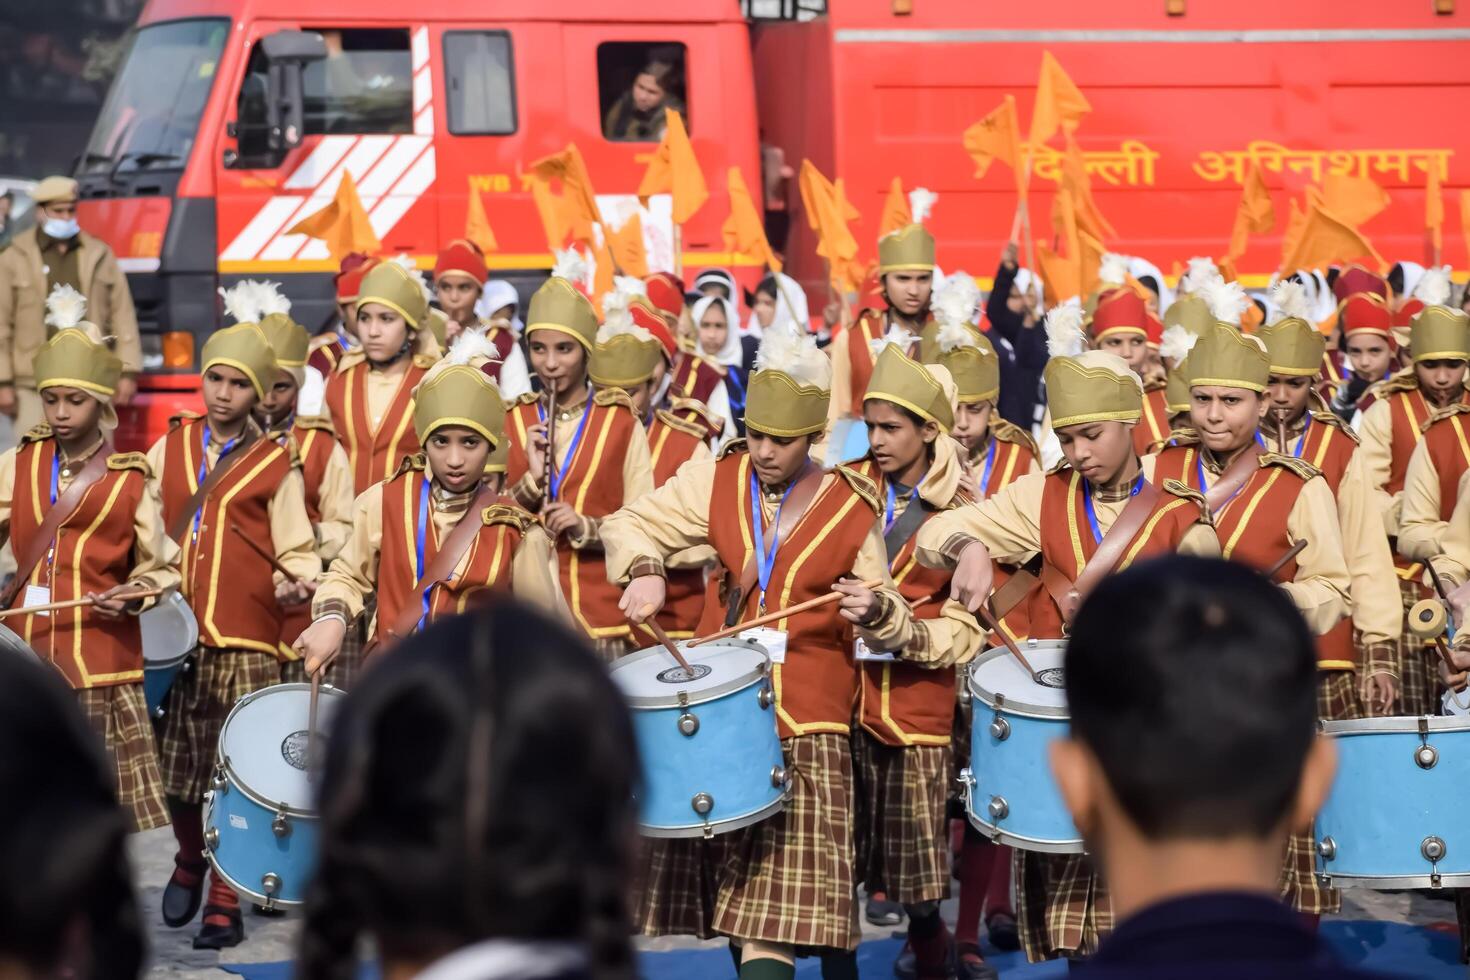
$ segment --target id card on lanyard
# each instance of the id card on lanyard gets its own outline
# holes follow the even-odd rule
[[[21,605],[25,607],[44,605],[51,603],[51,584],[55,550],[54,538],[48,546],[47,552],[40,569],[41,580],[43,584],[26,584]],[[49,500],[52,507],[56,505],[59,495],[60,454],[58,449],[53,455],[49,491]],[[49,612],[42,611],[35,615],[50,616]]]
[[[758,614],[765,614],[767,605],[767,592],[780,544],[780,518],[784,504],[801,477],[794,478],[783,494],[774,514],[770,547],[765,545],[763,505],[760,483],[753,471],[750,475],[750,499],[753,536],[752,540],[756,551],[758,582],[759,591]],[[759,627],[741,632],[740,637],[754,640],[766,648],[773,664],[784,664],[787,647],[787,631],[767,627]]]

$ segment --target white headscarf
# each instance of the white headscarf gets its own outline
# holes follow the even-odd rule
[[[1018,267],[1013,280],[1013,284],[1023,295],[1034,292],[1039,300],[1042,292],[1042,282],[1037,275],[1027,268],[1023,267]]]
[[[715,303],[721,304],[727,320],[728,327],[724,345],[718,353],[712,355],[706,352],[701,345],[698,349],[700,356],[726,367],[739,367],[744,359],[735,307],[731,301],[718,296],[705,296],[696,301],[691,312],[691,317],[697,331],[704,314]]]
[[[1130,256],[1128,263],[1128,272],[1136,279],[1141,279],[1146,276],[1152,279],[1158,288],[1157,301],[1157,306],[1160,316],[1173,303],[1174,295],[1160,269],[1154,264],[1145,259],[1135,256]]]
[[[505,306],[512,306],[511,329],[518,338],[524,330],[524,324],[518,314],[519,295],[514,286],[505,280],[490,280],[486,284],[475,306],[475,314],[482,319],[488,319]]]
[[[1398,264],[1402,272],[1403,281],[1400,297],[1412,297],[1417,286],[1424,275],[1426,270],[1423,265],[1410,261],[1400,261]]]
[[[794,325],[802,332],[810,331],[810,317],[805,292],[797,281],[784,273],[775,273],[771,278],[776,284],[775,311],[772,322],[772,328],[790,324]],[[763,330],[753,309],[742,330],[742,334],[760,338],[763,334]]]

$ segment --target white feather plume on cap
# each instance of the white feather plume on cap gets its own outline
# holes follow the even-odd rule
[[[906,354],[916,336],[903,327],[895,323],[889,327],[884,336],[869,342],[870,349],[875,359],[890,344],[896,346]]]
[[[262,288],[259,299],[260,313],[262,318],[274,314],[289,315],[292,305],[290,298],[280,291],[280,283],[266,282],[261,284]]]
[[[218,291],[223,300],[225,313],[237,323],[258,323],[262,317],[267,294],[272,291],[270,284],[256,280],[243,280],[226,289],[221,287]]]
[[[83,322],[87,305],[85,296],[73,287],[69,285],[58,283],[52,289],[45,302],[46,311],[45,324],[59,330],[77,327]]]
[[[647,295],[645,283],[635,277],[623,276],[614,276],[614,290],[603,295],[602,304],[605,320],[610,320],[619,315],[626,316],[629,305],[634,297]]]
[[[1271,286],[1268,295],[1268,300],[1280,313],[1282,317],[1294,317],[1311,322],[1311,311],[1305,289],[1301,283],[1290,279],[1285,279],[1277,282]]]
[[[1070,300],[1047,311],[1045,320],[1048,354],[1052,357],[1075,357],[1087,350],[1087,341],[1082,325],[1083,321],[1083,311],[1079,303],[1074,300]]]
[[[912,221],[921,224],[929,217],[938,198],[938,194],[922,187],[918,187],[909,192],[908,196]]]
[[[405,252],[394,256],[388,260],[404,269],[419,286],[426,300],[432,301],[435,297],[434,291],[430,287],[420,272],[414,259]]]
[[[1449,304],[1451,289],[1450,266],[1427,267],[1414,289],[1413,296],[1429,306],[1441,306]]]
[[[969,325],[975,323],[980,299],[980,290],[973,277],[962,271],[957,271],[938,281],[934,286],[931,299],[931,311],[940,325]]]
[[[799,383],[827,390],[831,389],[831,366],[828,357],[817,348],[814,338],[809,334],[799,334],[794,326],[788,323],[783,323],[766,330],[756,357],[755,365],[756,371],[769,370],[780,371]]]
[[[1218,320],[1236,326],[1240,326],[1242,314],[1250,305],[1251,301],[1238,282],[1226,282],[1221,278],[1216,278],[1205,283],[1198,293],[1210,309],[1212,314]]]
[[[585,284],[589,278],[590,268],[586,257],[576,247],[554,251],[555,259],[552,272],[553,276],[561,278],[576,284]]]
[[[1210,258],[1197,256],[1189,259],[1187,271],[1181,276],[1179,284],[1180,291],[1191,293],[1199,293],[1208,283],[1224,279],[1216,265]]]
[[[943,323],[937,333],[936,339],[941,351],[947,353],[966,347],[974,347],[981,356],[989,356],[991,351],[977,343],[975,331],[961,323]]]
[[[1100,283],[1113,286],[1121,286],[1126,283],[1129,273],[1129,260],[1128,256],[1110,252],[1105,252],[1100,260],[1098,277]]]
[[[1177,363],[1187,357],[1194,347],[1199,339],[1196,334],[1179,325],[1174,325],[1165,330],[1162,335],[1159,350],[1160,357],[1171,360]]]
[[[481,361],[499,362],[500,358],[497,350],[484,330],[467,329],[461,331],[450,345],[448,352],[442,360],[446,363],[453,364],[474,365]]]

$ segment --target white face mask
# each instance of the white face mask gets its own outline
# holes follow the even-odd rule
[[[78,223],[75,218],[65,219],[49,218],[44,221],[42,228],[47,236],[58,241],[69,239],[77,235],[80,229]]]

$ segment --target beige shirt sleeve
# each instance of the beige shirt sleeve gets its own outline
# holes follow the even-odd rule
[[[163,519],[161,499],[153,482],[148,480],[134,516],[134,565],[127,581],[144,587],[163,590],[180,588],[181,583],[179,545],[166,535]],[[139,600],[136,610],[141,611],[156,604],[157,598]],[[7,493],[5,497],[7,505],[10,497]],[[5,488],[0,482],[0,493]]]
[[[1440,520],[1441,507],[1439,474],[1428,449],[1428,441],[1421,440],[1410,457],[1405,476],[1405,485],[1400,497],[1397,545],[1398,553],[1412,561],[1423,561],[1442,553],[1441,541],[1448,528],[1447,522]]]
[[[622,508],[602,521],[600,532],[610,582],[625,584],[635,574],[645,573],[643,566],[655,566],[661,571],[671,556],[708,543],[708,513],[717,463],[711,460],[684,464],[662,487],[626,502]]]
[[[1390,476],[1392,456],[1392,426],[1391,405],[1387,400],[1378,399],[1363,413],[1358,430],[1360,441],[1349,467],[1349,473],[1355,469],[1371,490],[1371,498],[1388,537],[1398,536],[1400,495],[1388,493],[1385,488]]]
[[[376,590],[382,535],[381,519],[383,484],[375,483],[353,502],[350,533],[341,550],[326,572],[313,598],[312,609],[314,618],[321,618],[326,612],[326,607],[338,602],[347,609],[349,621],[362,613],[366,597]]]
[[[147,451],[145,455],[150,469],[152,483],[161,496],[161,481],[166,454],[165,450],[167,439],[166,435],[157,440]]]
[[[1221,558],[1222,550],[1214,528],[1208,524],[1200,521],[1191,526],[1181,538],[1177,553],[1189,556],[1205,558]]]
[[[831,361],[832,380],[828,414],[829,423],[850,414],[852,401],[851,361],[849,352],[850,336],[850,327],[844,326],[836,333],[827,349]]]
[[[1461,478],[1456,504],[1442,542],[1444,552],[1433,560],[1434,568],[1444,578],[1447,589],[1452,589],[1470,580],[1470,479]],[[1470,634],[1469,628],[1464,633]]]
[[[1356,472],[1350,467],[1338,489],[1338,512],[1345,558],[1351,579],[1350,594],[1354,627],[1361,632],[1362,645],[1397,645],[1402,634],[1403,608],[1394,561],[1379,517],[1375,509],[1371,488],[1366,485],[1361,471]]]
[[[16,464],[18,448],[13,447],[0,454],[0,543],[8,540],[11,514],[14,492]]]
[[[907,603],[898,592],[890,573],[882,534],[876,516],[872,525],[854,560],[852,572],[854,577],[865,582],[877,580],[884,583],[876,590],[884,607],[883,614],[872,627],[854,626],[855,630],[873,651],[900,651],[910,643],[913,619]],[[841,479],[833,474],[825,479]]]
[[[1045,473],[1033,472],[1021,476],[989,498],[941,513],[927,521],[919,530],[916,551],[920,562],[930,567],[953,569],[956,560],[948,556],[958,551],[945,545],[961,537],[982,541],[993,560],[1009,564],[1023,564],[1041,550],[1040,517]]]
[[[1351,581],[1345,558],[1336,505],[1329,487],[1321,477],[1314,477],[1305,483],[1287,518],[1287,534],[1293,542],[1305,539],[1308,544],[1297,557],[1297,571],[1293,580],[1282,585],[1315,634],[1325,634],[1351,611],[1349,596]]]
[[[353,488],[353,477],[348,456],[339,443],[334,443],[325,468],[319,490],[319,509],[321,518],[316,527],[317,550],[323,563],[329,563],[340,553],[352,530]]]
[[[913,619],[913,638],[900,654],[903,660],[934,668],[948,667],[968,662],[979,652],[985,635],[975,618],[962,604],[950,599],[945,601],[940,616],[930,619]]]
[[[305,507],[304,479],[299,468],[293,467],[276,489],[268,505],[268,513],[271,529],[272,543],[276,558],[289,571],[303,581],[316,582],[322,576],[322,563],[315,550],[315,534]],[[278,570],[272,574],[277,585],[286,580]]]
[[[560,618],[566,618],[568,614],[560,589],[551,572],[552,566],[550,540],[544,529],[538,525],[533,525],[525,532],[512,560],[512,590],[516,597]]]
[[[622,462],[623,504],[637,499],[654,491],[651,455],[645,431],[641,425],[634,425]],[[574,548],[581,550],[600,546],[600,528],[602,520],[583,516],[581,528],[569,534],[568,542]]]

